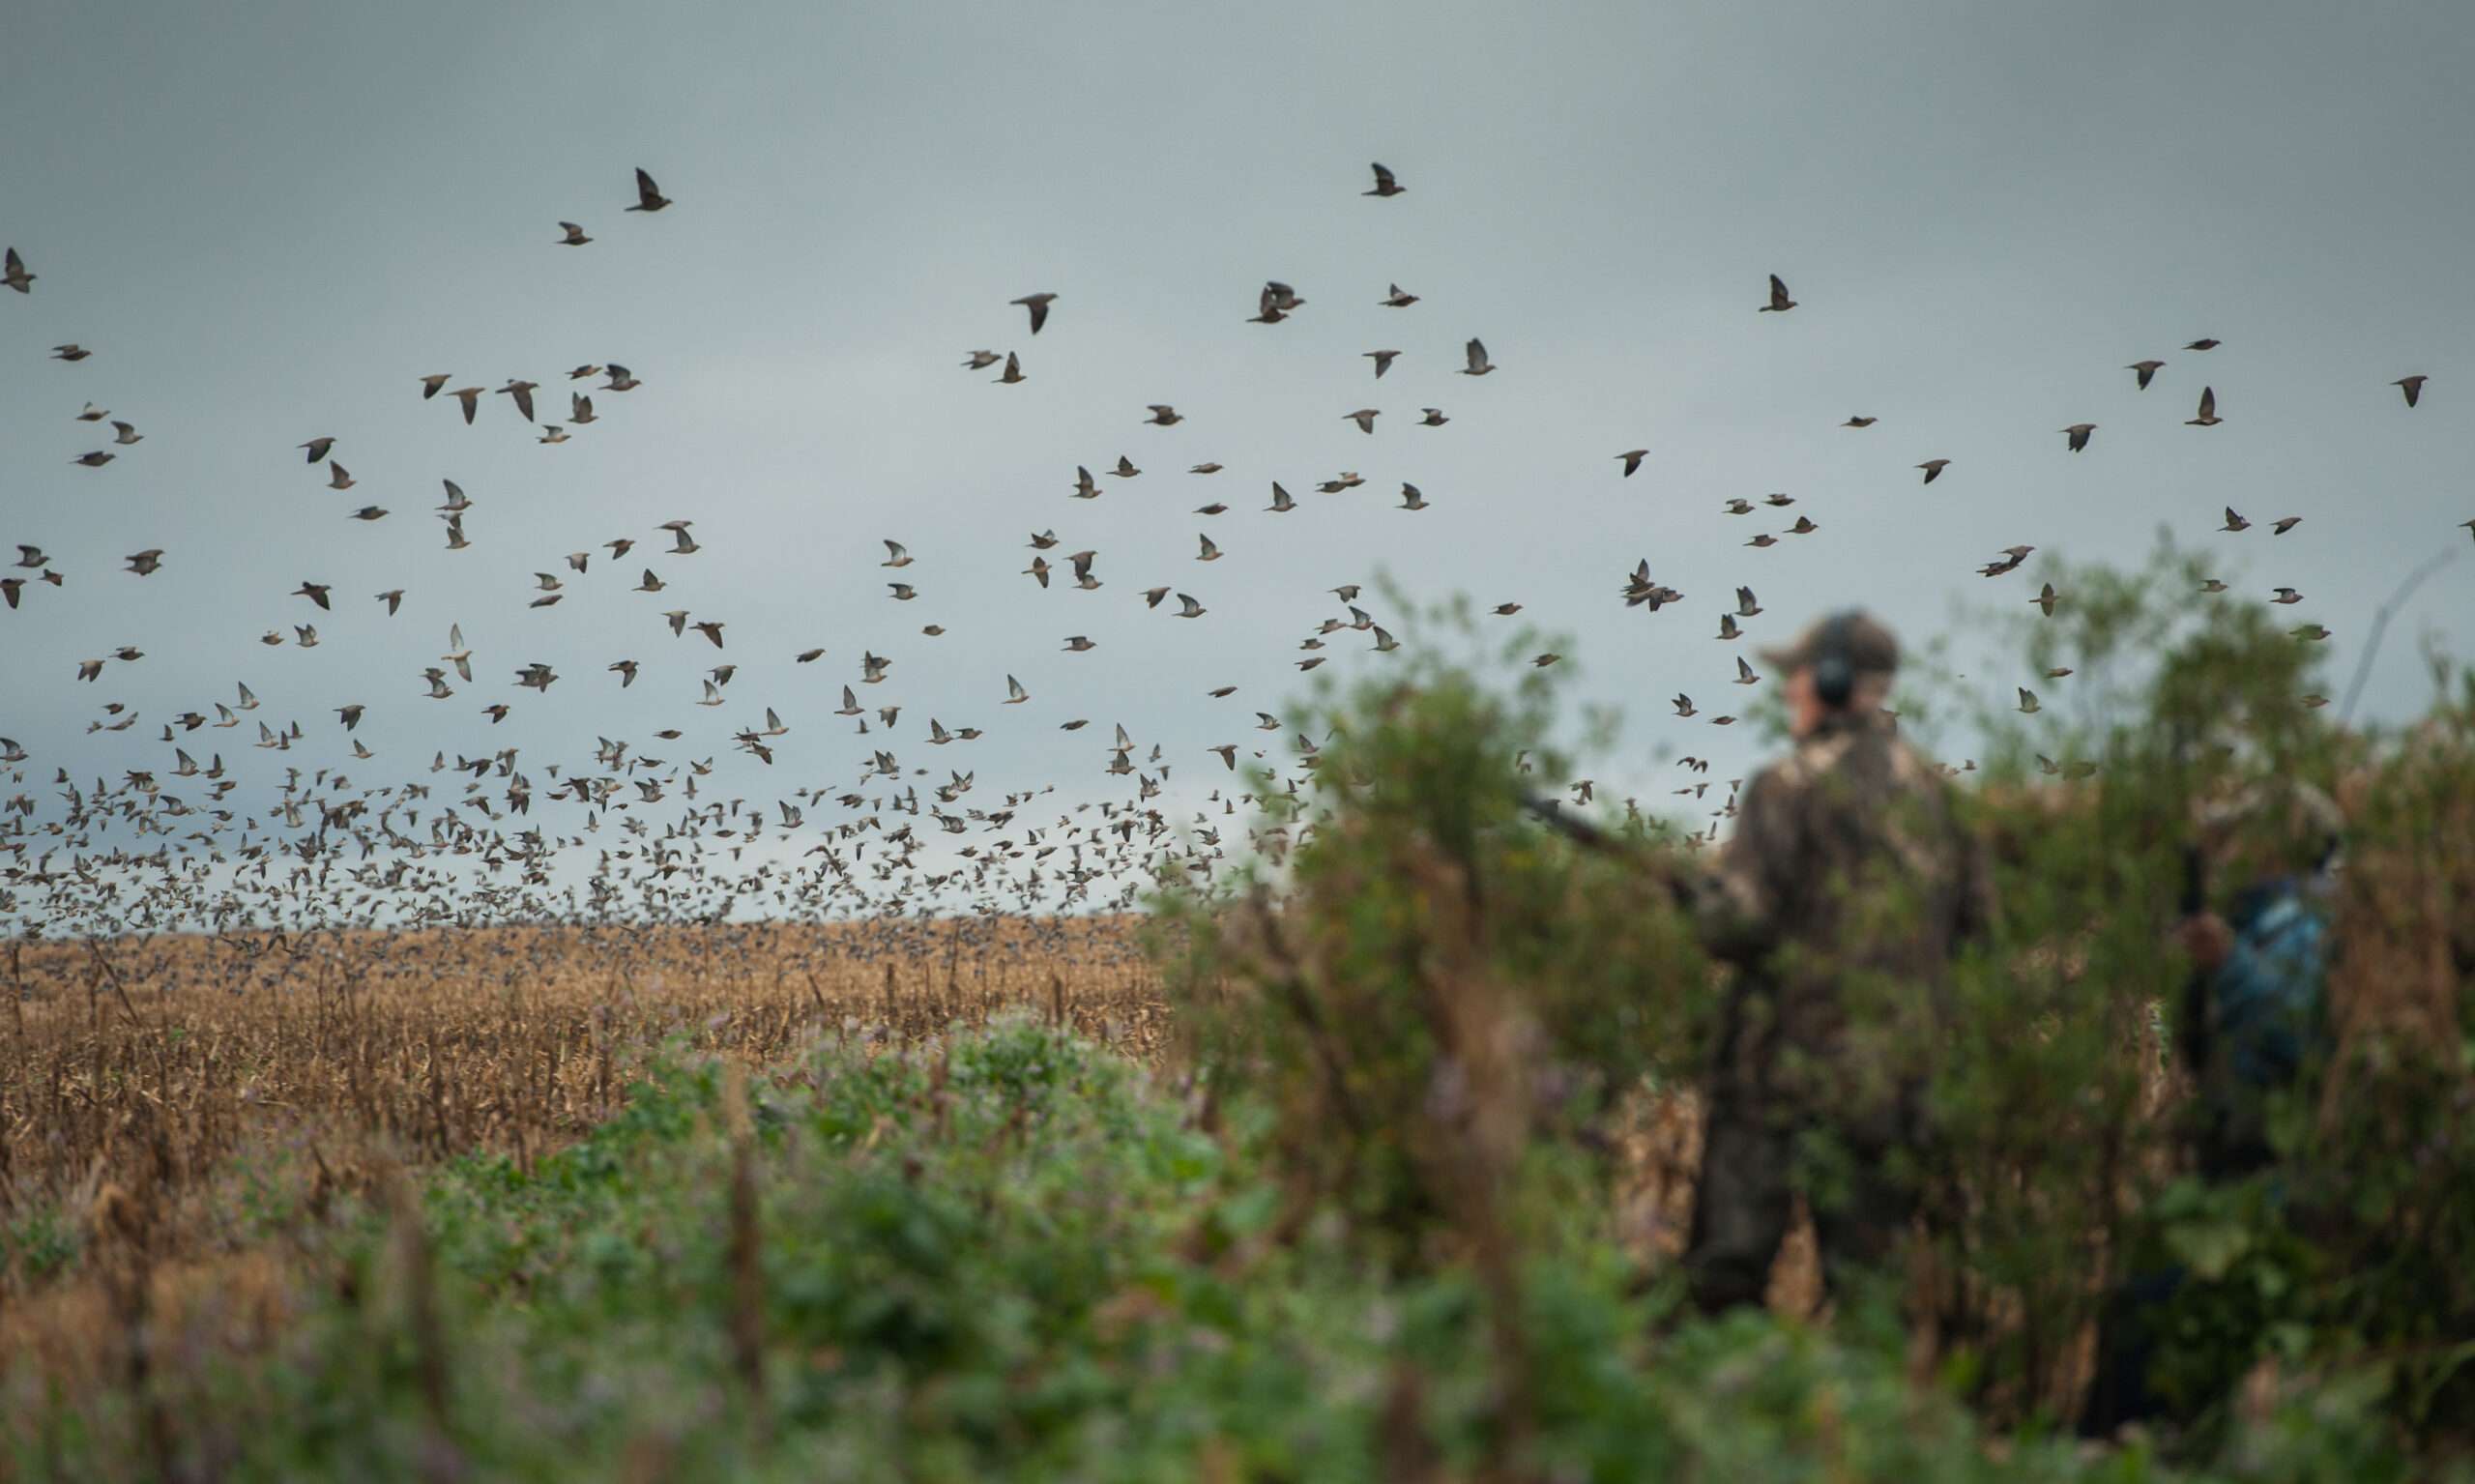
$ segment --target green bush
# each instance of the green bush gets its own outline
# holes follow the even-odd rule
[[[2190,1107],[2171,1036],[2189,969],[2171,943],[2195,816],[2208,803],[2308,782],[2352,806],[2333,999],[2338,1054],[2278,1103],[2290,1201],[2205,1191],[2206,1224],[2240,1230],[2244,1261],[2177,1294],[2161,1368],[2202,1422],[2196,1448],[2224,1436],[2235,1381],[2265,1359],[2302,1376],[2372,1376],[2390,1423],[2437,1444],[2470,1412],[2470,1276],[2469,1024],[2475,1013],[2475,712],[2447,696],[2406,739],[2341,729],[2315,703],[2316,646],[2287,634],[2259,604],[2192,601],[2202,580],[2194,561],[2169,548],[2142,573],[2052,566],[2057,611],[2020,619],[2024,674],[2069,668],[2037,716],[1979,708],[1924,683],[1900,694],[1907,728],[1965,718],[1986,745],[1962,803],[1994,854],[1999,907],[1992,938],[1959,964],[1936,1036],[1853,1035],[1854,1056],[1924,1057],[1934,1136],[1910,1152],[1932,1233],[1910,1323],[1982,1412],[2010,1427],[2071,1416],[2089,1377],[2088,1335],[2115,1287],[2198,1228],[2181,1172]],[[1595,815],[1622,851],[1581,850],[1523,820],[1526,791],[1567,778],[1543,671],[1498,688],[1416,643],[1410,662],[1322,707],[1312,789],[1267,796],[1266,856],[1211,900],[1172,904],[1185,930],[1170,968],[1208,1076],[1267,1103],[1293,1210],[1346,1210],[1354,1239],[1398,1271],[1476,1271],[1500,1331],[1525,1298],[1504,1273],[1610,1237],[1608,1130],[1629,1095],[1691,1083],[1703,1063],[1716,981],[1661,884],[1697,864],[1674,835],[1603,806]],[[1548,1392],[1535,1341],[1500,1337],[1498,1391],[1535,1413]],[[2262,838],[2235,859],[2275,860],[2292,841]],[[2230,865],[2207,884],[2218,903],[2244,884]]]
[[[1937,1092],[1945,1200],[1966,1213],[1947,1226],[1959,1273],[1988,1275],[1952,1332],[1993,1350],[1986,1397],[2014,1373],[2024,1399],[2064,1407],[2078,1377],[2066,1354],[2113,1281],[2171,1266],[2191,1274],[2163,1315],[2162,1382],[2213,1438],[2224,1428],[2235,1380],[2264,1361],[2314,1377],[2351,1368],[2410,1434],[2465,1441],[2475,1411],[2475,1271],[2461,1258],[2475,1233],[2475,1148],[2469,1145],[2475,1056],[2475,735],[2465,678],[2437,665],[2434,708],[2403,735],[2342,729],[2316,704],[2318,645],[2290,636],[2260,604],[2193,603],[2201,569],[2169,547],[2143,574],[2053,566],[2045,575],[2067,597],[2052,619],[2024,618],[2027,664],[2074,666],[2063,715],[1987,721],[1995,745],[1974,798],[2002,858],[2000,942],[1975,965]],[[2278,795],[2299,783],[2344,800],[2346,818],[2327,1044],[2298,1085],[2272,1099],[2268,1119],[2280,1164],[2256,1179],[2212,1191],[2182,1176],[2197,1103],[2170,1073],[2173,1010],[2189,971],[2163,944],[2179,912],[2178,856],[2207,803]],[[2288,813],[2249,818],[2206,885],[2220,907],[2251,874],[2309,858]]]
[[[1470,1183],[1546,1181],[1537,1194],[1552,1210],[1569,1195],[1601,1206],[1616,1117],[1645,1081],[1690,1081],[1711,1004],[1712,974],[1645,861],[1674,850],[1636,820],[1621,828],[1623,853],[1581,851],[1526,820],[1531,777],[1558,777],[1563,767],[1548,740],[1551,687],[1537,670],[1507,697],[1432,655],[1405,654],[1391,674],[1318,710],[1312,729],[1328,732],[1306,797],[1263,790],[1268,828],[1298,841],[1282,858],[1240,871],[1215,900],[1167,902],[1163,916],[1185,928],[1168,971],[1206,1074],[1268,1103],[1297,1201],[1345,1207],[1385,1262],[1406,1267],[1465,1257],[1473,1199],[1518,1222],[1539,1202],[1502,1201]]]

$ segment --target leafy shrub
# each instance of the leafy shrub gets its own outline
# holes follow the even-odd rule
[[[2216,1230],[2228,1256],[2176,1295],[2162,1372],[2224,1422],[2234,1381],[2265,1359],[2323,1378],[2368,1364],[2397,1380],[2376,1389],[2393,1420],[2431,1440],[2475,1382],[2475,1307],[2467,1304],[2469,1030],[2475,1007],[2475,762],[2466,703],[2446,701],[2404,740],[2337,727],[2315,703],[2316,647],[2283,632],[2260,604],[2193,605],[2198,565],[2168,547],[2146,572],[2051,567],[2063,599],[2053,616],[2023,619],[2026,666],[2074,674],[2036,718],[1970,709],[1927,685],[1900,702],[1911,725],[1964,718],[1988,748],[1963,802],[1995,855],[2000,906],[1992,942],[1961,963],[1929,1064],[1933,1139],[1910,1152],[1930,1218],[1913,1334],[1991,1417],[2013,1425],[2070,1415],[2090,1376],[2088,1336],[2111,1295],[2167,1247]],[[1513,1318],[1527,1299],[1507,1274],[1609,1235],[1607,1131],[1628,1093],[1688,1082],[1701,1067],[1715,981],[1661,884],[1695,864],[1671,834],[1600,809],[1624,853],[1580,850],[1522,820],[1529,780],[1564,777],[1541,674],[1493,691],[1467,667],[1426,656],[1325,707],[1306,797],[1266,793],[1269,852],[1220,899],[1177,908],[1188,948],[1171,972],[1208,1073],[1268,1102],[1294,1210],[1346,1209],[1358,1239],[1399,1270],[1477,1272],[1499,1332],[1498,1387],[1515,1432],[1535,1422],[1546,1362]],[[2277,1099],[2287,1200],[2179,1184],[2192,1103],[2177,1072],[2173,1021],[2189,972],[2169,932],[2182,916],[2186,855],[2202,806],[2303,784],[2349,800],[2349,873],[2341,898],[2331,1068]],[[2294,840],[2261,837],[2238,860],[2293,859]],[[2244,884],[2234,864],[2204,885],[2218,902]],[[2286,827],[2274,810],[2247,826],[2258,837]]]
[[[2287,635],[2259,604],[2190,606],[2198,566],[2168,547],[2144,574],[2054,567],[2048,575],[2068,597],[2052,620],[2025,619],[2030,665],[2074,664],[2075,704],[2063,723],[1989,722],[1995,747],[1975,799],[2004,858],[2001,944],[1977,967],[1938,1089],[1947,1201],[1967,1203],[1969,1219],[1952,1225],[1960,1271],[1993,1274],[1954,1332],[1978,1345],[2015,1347],[2021,1399],[2064,1407],[2081,1374],[2065,1354],[2112,1283],[2169,1266],[2189,1274],[2163,1314],[2162,1382],[2221,1426],[2237,1378],[2264,1361],[2326,1377],[2332,1367],[2369,1366],[2398,1421],[2431,1439],[2475,1412],[2475,1294],[2462,1254],[2475,1232],[2475,1156],[2468,1134],[2475,1098],[2475,752],[2463,676],[2403,735],[2341,729],[2314,703],[2317,646]],[[2203,805],[2242,798],[2277,799],[2299,783],[2342,800],[2347,822],[2334,917],[2339,952],[2328,985],[2330,1034],[2301,1082],[2270,1099],[2275,1170],[2214,1191],[2180,1176],[2189,1120],[2202,1109],[2171,1072],[2169,1035],[2188,970],[2164,945],[2180,909],[2176,860]],[[2296,869],[2314,855],[2290,814],[2270,808],[2248,817],[2207,887],[2218,905],[2258,872]]]
[[[1473,1200],[1514,1224],[1523,1206],[1558,1208],[1562,1193],[1602,1204],[1617,1114],[1644,1084],[1697,1077],[1714,978],[1661,882],[1679,865],[1672,838],[1634,820],[1615,827],[1618,851],[1580,850],[1526,819],[1531,774],[1558,777],[1563,765],[1549,741],[1551,686],[1537,670],[1507,697],[1489,692],[1468,671],[1422,653],[1317,714],[1331,740],[1315,755],[1312,798],[1265,791],[1270,829],[1295,834],[1296,849],[1238,877],[1217,903],[1169,902],[1187,947],[1169,970],[1199,1056],[1210,1074],[1269,1103],[1300,1207],[1328,1199],[1349,1210],[1387,1263],[1408,1266],[1466,1255]],[[1541,1180],[1536,1202],[1509,1201],[1513,1185]]]

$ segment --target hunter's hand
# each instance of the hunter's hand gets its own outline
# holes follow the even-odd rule
[[[2213,975],[2226,961],[2230,954],[2233,944],[2233,931],[2223,917],[2213,913],[2204,913],[2184,919],[2173,931],[2173,938],[2199,970]]]

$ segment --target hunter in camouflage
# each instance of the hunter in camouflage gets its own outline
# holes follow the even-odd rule
[[[1764,655],[1786,679],[1794,751],[1756,775],[1737,802],[1735,830],[1700,895],[1697,912],[1706,946],[1740,970],[1730,990],[1704,1105],[1706,1140],[1685,1266],[1695,1301],[1707,1312],[1762,1300],[1771,1265],[1791,1224],[1794,1195],[1804,1194],[1818,1231],[1825,1283],[1886,1264],[1915,1214],[1915,1195],[1902,1157],[1923,1139],[1923,1086],[1942,1018],[1946,968],[1959,946],[1984,930],[1991,894],[1982,852],[1955,817],[1947,780],[1901,739],[1881,705],[1899,659],[1896,639],[1872,618],[1849,612],[1817,625],[1789,649]]]

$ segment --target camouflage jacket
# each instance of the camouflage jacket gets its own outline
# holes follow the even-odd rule
[[[1736,828],[1699,896],[1697,915],[1704,943],[1715,955],[1742,967],[1737,1012],[1762,1022],[1732,1033],[1722,1060],[1751,1058],[1763,1081],[1782,1053],[1847,1061],[1853,1037],[1878,1042],[1893,1081],[1910,1081],[1942,1015],[1945,970],[1958,946],[1982,933],[1991,916],[1991,885],[1982,847],[1957,820],[1948,781],[1879,715],[1834,715],[1751,781],[1736,805]],[[1813,1086],[1850,1091],[1840,1076]]]

